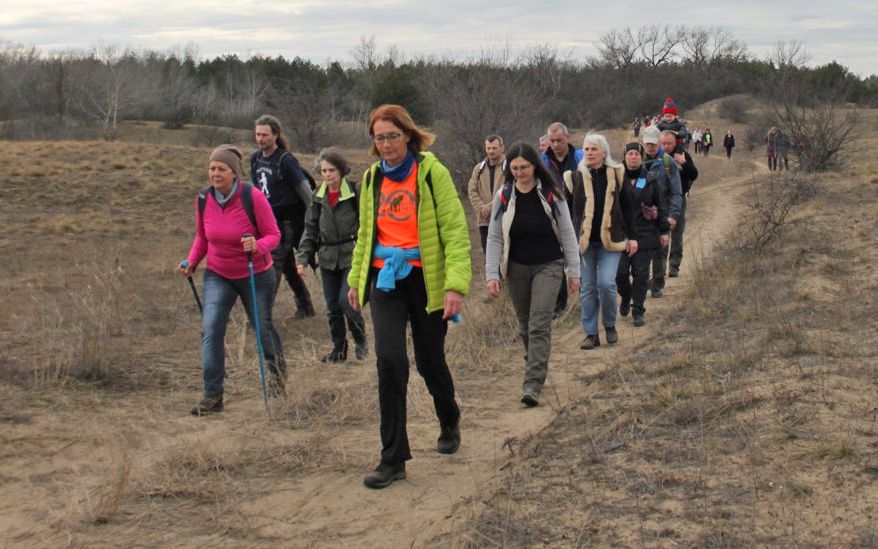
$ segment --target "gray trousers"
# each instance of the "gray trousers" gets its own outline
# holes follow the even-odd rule
[[[519,325],[519,332],[525,348],[526,366],[523,387],[532,389],[539,393],[546,379],[551,347],[551,328],[557,295],[564,278],[563,260],[557,260],[545,264],[537,265],[526,265],[510,262],[507,271],[507,282],[509,295],[515,310]]]

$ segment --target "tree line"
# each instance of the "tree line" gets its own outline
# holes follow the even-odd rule
[[[310,152],[328,144],[364,144],[361,127],[371,108],[386,101],[405,105],[419,123],[433,126],[442,135],[455,136],[436,144],[454,159],[466,163],[480,159],[483,136],[497,132],[508,139],[525,138],[533,142],[550,120],[581,128],[614,126],[630,122],[634,115],[656,112],[665,96],[672,95],[683,108],[740,92],[775,100],[782,89],[799,106],[823,102],[871,105],[878,103],[878,77],[861,78],[836,62],[810,67],[802,43],[780,43],[766,59],[751,54],[746,45],[722,27],[648,26],[610,30],[596,42],[598,55],[580,62],[550,43],[517,50],[506,44],[491,44],[465,60],[427,56],[407,57],[394,46],[379,51],[374,38],[363,38],[350,50],[350,59],[319,64],[302,58],[224,55],[210,59],[199,59],[194,49],[151,51],[102,47],[80,52],[44,53],[36,48],[7,43],[0,45],[0,129],[6,138],[48,138],[63,136],[65,126],[98,126],[106,139],[114,139],[121,119],[161,120],[166,128],[180,128],[188,124],[249,128],[257,114],[270,111],[286,121],[298,149]]]

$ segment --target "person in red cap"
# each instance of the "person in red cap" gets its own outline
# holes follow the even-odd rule
[[[678,146],[674,153],[682,153],[687,147],[689,134],[685,123],[679,117],[679,111],[673,98],[667,96],[662,109],[662,118],[657,124],[659,131],[673,131],[676,136]]]

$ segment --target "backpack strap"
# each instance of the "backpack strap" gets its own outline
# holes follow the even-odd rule
[[[241,197],[242,205],[249,220],[256,230],[257,234],[260,233],[254,209],[252,196],[253,188],[252,184],[244,182],[240,182],[241,192]],[[213,186],[209,186],[198,193],[197,200],[199,215],[203,222],[203,218],[206,206],[207,198],[208,194],[212,194],[213,190]]]
[[[500,207],[494,219],[501,217],[503,213],[507,212],[508,205],[511,198],[513,186],[513,182],[504,182],[500,192]]]

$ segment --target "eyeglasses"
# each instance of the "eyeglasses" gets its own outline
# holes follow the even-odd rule
[[[533,168],[533,164],[527,163],[529,164],[517,165],[510,165],[509,168],[511,172],[521,172],[526,171]]]
[[[372,140],[375,144],[380,145],[384,144],[385,142],[394,143],[398,141],[402,136],[404,134],[398,133],[392,133],[385,135],[376,135],[372,137]]]

